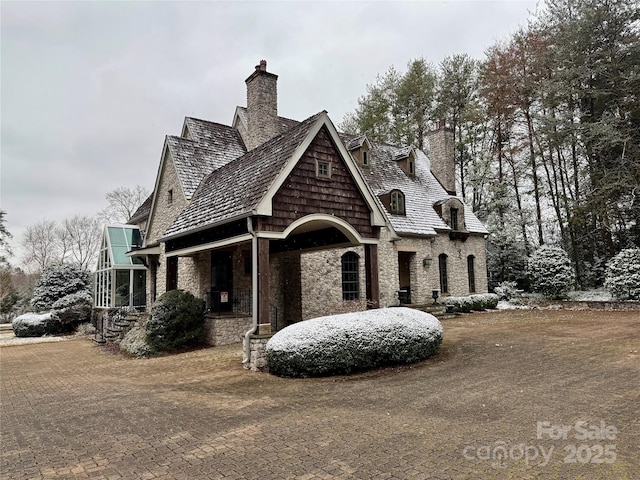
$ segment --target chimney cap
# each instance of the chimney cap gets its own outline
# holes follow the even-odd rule
[[[259,65],[256,65],[255,67],[256,71],[261,71],[266,72],[267,63],[265,59],[261,60],[260,61]]]

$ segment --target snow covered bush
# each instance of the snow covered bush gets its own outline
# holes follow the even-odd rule
[[[82,291],[91,292],[91,286],[89,273],[77,266],[69,264],[54,264],[45,268],[33,291],[33,296],[31,300],[32,305],[37,309],[41,311],[51,309],[56,301],[61,299],[66,296]]]
[[[74,326],[81,323],[90,321],[93,305],[93,298],[91,294],[88,290],[82,290],[77,292],[67,295],[57,300],[52,306],[53,310],[64,324]]]
[[[611,293],[615,297],[622,300],[628,299],[640,300],[640,248],[622,250],[608,262],[606,273],[605,286]]]
[[[140,325],[135,325],[130,331],[126,333],[119,346],[120,352],[130,356],[140,358],[155,353],[154,348],[149,344],[147,340],[145,327]]]
[[[532,288],[536,292],[541,293],[545,296],[551,298],[561,298],[570,290],[575,286],[575,273],[569,257],[563,249],[559,247],[544,245],[536,250],[529,258],[527,273],[531,279]]]
[[[315,318],[291,325],[276,333],[266,344],[266,355],[269,372],[280,376],[295,377],[320,376],[355,372],[387,365],[413,363],[427,358],[436,352],[442,340],[442,326],[438,320],[430,314],[409,308],[397,307]]]
[[[498,295],[499,300],[503,300],[508,301],[518,292],[517,287],[517,282],[511,281],[505,281],[497,285],[494,289],[495,294]]]
[[[443,304],[451,308],[456,313],[468,313],[472,311],[482,311],[488,309],[496,309],[499,299],[498,295],[486,293],[488,294],[478,294],[462,297],[454,297],[452,296],[443,298]]]
[[[12,321],[12,327],[16,337],[39,337],[45,335],[51,335],[59,333],[63,327],[60,320],[54,312],[51,312],[43,314],[31,313],[24,314],[17,317]]]
[[[146,335],[148,343],[155,349],[159,351],[173,350],[185,346],[199,342],[203,338],[205,326],[205,302],[194,297],[191,293],[180,290],[173,290],[165,293],[152,305],[151,316],[146,326]]]

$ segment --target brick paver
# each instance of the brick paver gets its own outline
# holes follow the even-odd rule
[[[409,479],[639,479],[640,465],[637,447],[640,443],[640,315],[636,312],[519,311],[477,314],[444,321],[445,339],[439,355],[418,365],[334,378],[293,380],[245,372],[240,365],[239,346],[206,349],[160,358],[133,360],[110,354],[85,339],[0,348],[1,385],[0,402],[2,449],[0,477],[4,479],[52,478],[131,479],[326,479],[330,478]],[[601,421],[618,429],[614,439],[578,439],[574,429],[563,439],[537,438],[537,422],[573,427],[580,420],[594,433]],[[497,459],[498,447],[504,447],[507,455]],[[549,454],[549,463],[543,464],[542,451]]]

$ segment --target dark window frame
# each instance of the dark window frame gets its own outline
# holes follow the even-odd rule
[[[467,268],[468,274],[469,292],[471,293],[476,293],[475,268],[475,256],[470,254],[467,258]]]
[[[458,217],[459,209],[455,207],[451,207],[450,210],[450,216],[451,226],[452,230],[457,231],[459,230],[459,224]]]
[[[342,296],[344,301],[358,300],[360,297],[359,266],[360,256],[354,252],[348,252],[342,255],[341,260],[342,284]]]
[[[441,294],[447,293],[449,292],[448,283],[448,269],[447,262],[448,256],[444,253],[439,255],[439,272],[440,288]]]
[[[399,190],[395,190],[390,193],[389,203],[390,201],[390,209],[392,214],[402,215],[406,215],[406,198],[403,192]]]

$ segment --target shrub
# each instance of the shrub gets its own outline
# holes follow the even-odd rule
[[[204,335],[205,321],[205,302],[194,297],[191,293],[180,290],[172,290],[162,295],[153,305],[151,311],[151,316],[146,326],[146,334],[148,343],[155,349],[159,351],[172,350],[199,342]]]
[[[640,300],[640,248],[622,250],[608,262],[606,273],[605,286],[611,293],[615,297],[619,299],[631,299]]]
[[[146,331],[144,326],[136,325],[130,331],[126,333],[119,346],[120,352],[137,358],[146,356],[155,353],[154,348],[148,343],[147,338]]]
[[[486,293],[488,294],[475,294],[470,296],[460,297],[445,297],[443,300],[443,304],[452,308],[453,312],[458,313],[468,313],[472,311],[482,311],[488,309],[496,309],[499,300],[498,295]]]
[[[513,281],[504,281],[494,288],[494,293],[499,296],[499,300],[503,300],[508,301],[518,292],[517,287],[517,283]]]
[[[413,363],[427,358],[436,352],[442,340],[442,326],[436,318],[429,314],[420,311],[402,307],[397,307],[322,317],[293,324],[276,333],[266,345],[266,355],[269,372],[280,376],[295,377],[320,376],[355,372],[387,365]]]
[[[86,291],[90,292],[90,278],[89,273],[77,266],[68,264],[55,264],[46,267],[36,284],[31,301],[32,305],[37,309],[41,311],[51,309],[56,301],[61,299],[66,296],[82,291]]]
[[[42,314],[30,313],[17,316],[12,322],[12,327],[16,337],[39,337],[45,335],[51,335],[59,333],[62,329],[62,325],[57,315],[53,312]]]
[[[570,290],[575,286],[575,273],[570,260],[566,253],[562,248],[545,245],[541,247],[533,253],[529,259],[528,266],[528,274],[531,278],[533,290],[547,297],[555,299],[561,298]]]
[[[79,323],[90,321],[93,304],[93,299],[91,294],[86,290],[82,290],[65,296],[53,303],[52,308],[60,319],[63,324],[74,326]]]

